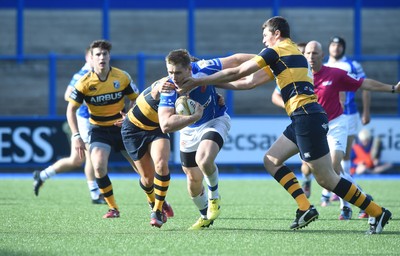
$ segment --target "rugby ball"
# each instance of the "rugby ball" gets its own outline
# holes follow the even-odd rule
[[[182,115],[192,115],[195,111],[195,101],[191,99],[187,96],[181,96],[179,97],[178,97],[175,103],[175,110],[177,114]]]

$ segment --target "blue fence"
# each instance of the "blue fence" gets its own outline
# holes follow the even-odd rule
[[[353,58],[362,62],[367,61],[379,62],[384,61],[392,61],[398,65],[397,77],[400,81],[400,55],[363,55],[361,51],[362,40],[361,35],[362,22],[361,11],[367,8],[400,8],[400,1],[396,0],[377,1],[373,0],[344,0],[328,1],[306,0],[301,2],[294,0],[278,0],[264,1],[258,0],[236,1],[220,0],[216,1],[208,0],[197,1],[193,0],[159,0],[137,1],[113,0],[87,0],[83,1],[69,0],[0,0],[0,9],[12,9],[16,11],[16,25],[15,54],[9,55],[0,55],[0,60],[12,60],[18,63],[34,60],[48,60],[48,114],[37,118],[27,117],[0,117],[4,127],[1,132],[2,140],[2,152],[0,162],[0,168],[19,167],[23,168],[47,166],[49,162],[53,162],[64,155],[68,154],[69,148],[59,146],[67,144],[68,134],[62,134],[62,126],[65,121],[65,117],[56,116],[57,104],[56,90],[57,78],[57,66],[59,62],[66,60],[82,60],[82,55],[69,55],[53,53],[37,55],[25,54],[24,47],[24,12],[28,9],[95,9],[102,12],[102,34],[105,39],[110,39],[110,11],[117,9],[181,9],[187,11],[187,49],[196,56],[196,43],[195,39],[196,25],[195,12],[200,9],[230,9],[253,8],[270,8],[273,15],[279,15],[283,8],[352,8],[354,15],[353,28],[354,54]],[[113,60],[132,60],[137,62],[137,72],[136,81],[141,91],[146,86],[146,62],[154,60],[163,60],[165,56],[139,53],[130,55],[113,55]],[[113,166],[127,167],[126,162],[115,156],[109,163]],[[233,110],[233,91],[227,91],[226,98],[228,109]],[[388,140],[397,147],[397,129]],[[397,114],[400,115],[400,101],[399,99]],[[238,137],[244,137],[240,133]],[[50,148],[51,154],[47,154]],[[231,111],[230,115],[235,116]]]
[[[398,69],[397,74],[398,80],[400,80],[400,55],[383,55],[369,56],[361,54],[361,27],[362,23],[361,16],[361,10],[364,8],[400,8],[400,2],[396,0],[384,0],[380,1],[368,0],[356,0],[350,1],[346,0],[326,1],[308,0],[299,2],[294,0],[280,0],[264,1],[258,0],[238,1],[218,0],[220,1],[205,0],[201,1],[189,0],[184,1],[180,0],[174,0],[166,1],[160,0],[138,1],[110,0],[89,0],[83,1],[61,0],[56,1],[46,0],[2,0],[0,3],[0,9],[11,8],[16,10],[16,31],[16,44],[15,55],[0,55],[0,60],[14,60],[20,63],[26,60],[48,60],[49,70],[48,78],[49,84],[48,107],[48,116],[55,116],[57,103],[56,90],[56,68],[58,60],[79,59],[83,57],[75,55],[62,55],[54,53],[50,53],[47,55],[28,55],[24,53],[24,11],[27,9],[97,9],[102,11],[102,30],[103,38],[108,39],[110,38],[109,32],[110,22],[109,18],[110,10],[117,9],[183,9],[187,11],[187,25],[187,40],[188,44],[187,49],[194,55],[196,55],[196,41],[194,40],[196,27],[195,13],[197,9],[216,8],[232,9],[266,7],[272,9],[273,15],[279,15],[281,8],[296,8],[300,7],[315,8],[352,8],[354,15],[353,32],[354,30],[354,54],[353,58],[360,61],[390,61],[397,62]],[[146,66],[145,63],[150,60],[162,60],[165,56],[144,54],[139,53],[135,55],[128,55],[112,56],[116,60],[135,60],[138,62],[137,73],[137,83],[140,89],[144,89],[145,83]],[[231,105],[233,101],[233,93],[228,92],[227,96],[227,102],[229,109],[234,109]],[[400,98],[397,113],[400,115]]]

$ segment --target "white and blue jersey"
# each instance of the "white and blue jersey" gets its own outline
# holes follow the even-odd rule
[[[329,61],[324,65],[326,66],[338,68],[344,70],[358,78],[365,78],[366,76],[361,65],[356,61],[350,59],[344,56],[343,58],[338,61],[334,62],[329,62]],[[350,92],[346,91],[346,99],[344,103],[344,110],[343,114],[348,115],[358,113],[358,111],[355,99],[355,92]]]
[[[197,127],[211,120],[224,115],[227,109],[225,105],[221,107],[218,103],[218,95],[214,86],[205,86],[197,87],[188,93],[189,97],[194,100],[201,104],[204,108],[203,117],[195,123],[188,127]],[[195,62],[191,62],[192,70],[192,75],[194,78],[206,76],[211,75],[223,69],[220,59],[216,58],[214,59],[206,60],[202,60]],[[175,107],[175,101],[179,96],[175,90],[170,93],[161,93],[159,107]]]
[[[92,69],[90,65],[87,63],[76,73],[75,73],[70,82],[68,86],[70,86],[74,88],[77,81]],[[90,115],[89,114],[88,108],[86,104],[82,104],[78,109],[77,111],[77,115],[82,117],[88,119]]]

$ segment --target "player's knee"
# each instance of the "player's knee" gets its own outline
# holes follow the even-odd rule
[[[265,168],[270,169],[272,169],[278,166],[282,165],[282,161],[280,161],[280,160],[276,158],[271,156],[272,155],[265,154],[263,159]]]

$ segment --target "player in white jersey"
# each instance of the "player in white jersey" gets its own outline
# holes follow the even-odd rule
[[[46,180],[57,174],[73,170],[82,166],[83,162],[85,162],[84,170],[88,186],[92,200],[92,203],[97,204],[106,204],[97,184],[94,176],[94,172],[87,150],[85,157],[81,159],[74,148],[75,140],[71,140],[71,152],[69,157],[63,158],[41,171],[33,171],[34,182],[33,185],[35,195],[38,197],[39,189]],[[87,144],[89,141],[89,113],[86,104],[84,104],[77,110],[77,116],[79,131],[83,140]],[[88,47],[85,53],[86,64],[76,73],[75,73],[67,87],[64,96],[65,100],[67,101],[77,81],[84,75],[92,69],[90,62],[90,52]],[[70,133],[69,129],[67,133]]]
[[[362,90],[362,95],[363,111],[361,117],[360,116],[355,99],[355,92],[342,92],[342,102],[344,110],[343,114],[346,118],[348,122],[348,132],[346,152],[342,162],[342,169],[348,174],[350,174],[350,169],[351,165],[350,160],[351,149],[354,141],[358,133],[362,127],[370,122],[370,103],[371,99],[370,92],[366,90]],[[345,56],[346,44],[345,40],[341,37],[337,36],[333,36],[330,40],[329,47],[329,58],[325,66],[334,67],[344,70],[358,78],[365,78],[366,76],[360,63]],[[364,211],[360,211],[359,218],[368,218]],[[325,198],[329,198],[329,193],[325,192]],[[336,198],[335,194],[332,198]]]
[[[214,86],[210,86],[197,87],[187,93],[189,97],[197,102],[195,115],[198,115],[199,108],[203,110],[202,115],[189,125],[187,121],[189,118],[193,120],[193,116],[185,116],[176,114],[174,106],[176,100],[179,96],[175,89],[169,93],[162,93],[160,97],[160,102],[158,111],[160,126],[164,133],[168,133],[180,130],[180,150],[181,162],[183,170],[187,176],[188,187],[188,191],[194,203],[199,210],[201,216],[196,223],[189,228],[191,230],[198,230],[211,226],[220,213],[220,197],[218,189],[218,168],[214,162],[227,137],[231,125],[229,116],[226,112],[226,105],[220,106],[218,103],[218,95]],[[178,49],[170,52],[166,59],[167,70],[171,82],[173,82],[178,89],[183,81],[190,76],[197,77],[210,75],[225,68],[236,66],[254,56],[253,54],[237,54],[224,58],[218,58],[206,60],[200,60],[192,63],[190,54],[185,49]],[[203,177],[206,182],[208,189],[205,191],[203,184]]]

